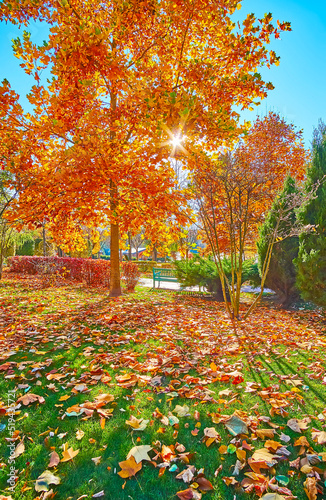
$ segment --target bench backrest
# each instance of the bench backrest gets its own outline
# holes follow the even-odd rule
[[[156,277],[163,277],[161,278],[168,277],[175,277],[175,273],[173,269],[154,268],[153,269],[153,276]]]

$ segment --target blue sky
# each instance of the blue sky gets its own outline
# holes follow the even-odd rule
[[[244,0],[239,14],[243,16],[252,11],[257,17],[261,17],[265,13],[272,12],[274,20],[291,21],[293,31],[283,33],[280,40],[273,41],[270,47],[281,57],[280,65],[269,70],[265,68],[260,71],[263,77],[274,84],[275,90],[270,92],[268,98],[253,112],[247,112],[243,114],[244,119],[253,121],[257,113],[264,116],[270,110],[280,113],[286,120],[295,124],[299,129],[303,129],[306,146],[310,147],[313,128],[317,125],[319,117],[326,121],[326,60],[326,2],[319,0]],[[11,39],[17,37],[19,33],[18,28],[9,24],[0,23],[0,80],[7,78],[13,87],[22,97],[21,101],[23,105],[27,105],[27,100],[23,98],[33,83],[32,79],[27,77],[19,65],[19,60],[12,55]],[[30,29],[33,41],[40,43],[47,37],[47,29],[40,24],[32,22]]]

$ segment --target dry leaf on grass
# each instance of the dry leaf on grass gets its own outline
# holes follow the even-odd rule
[[[118,472],[118,475],[123,478],[128,478],[134,476],[142,467],[142,462],[137,463],[133,455],[130,458],[125,461],[119,462],[119,466],[120,466],[122,470]]]

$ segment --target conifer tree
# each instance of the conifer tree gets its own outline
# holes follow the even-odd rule
[[[307,177],[306,186],[308,190],[313,184],[321,182],[316,192],[316,196],[307,203],[298,214],[298,218],[303,225],[315,225],[314,231],[300,234],[300,244],[298,257],[295,262],[297,267],[297,285],[304,299],[313,301],[316,305],[326,306],[326,185],[323,181],[326,174],[326,125],[322,121],[314,132],[312,152],[313,155],[312,162],[307,172]]]
[[[299,239],[297,235],[277,239],[273,247],[270,264],[265,283],[265,286],[275,291],[283,307],[288,307],[300,297],[296,287],[296,270],[292,260],[298,256],[299,244]],[[291,230],[294,226],[296,221],[295,207],[291,208],[284,219],[280,221],[280,211],[284,211],[284,204],[288,204],[292,198],[298,191],[294,179],[289,175],[285,181],[283,189],[280,195],[275,201],[271,209],[259,231],[259,239],[257,243],[259,264],[259,269],[261,274],[263,264],[265,260],[269,242],[277,224],[279,224],[278,233],[286,235],[291,234]]]

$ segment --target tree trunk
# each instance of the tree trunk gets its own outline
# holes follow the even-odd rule
[[[116,297],[121,295],[120,272],[119,245],[119,226],[117,221],[112,222],[110,227],[111,231],[110,236],[110,291],[109,295],[112,297]],[[116,215],[115,213],[117,204],[116,202],[117,194],[117,186],[110,180],[111,209],[112,217]]]
[[[138,262],[139,258],[139,255],[138,246],[136,249],[136,259]]]
[[[131,241],[131,235],[129,231],[128,232],[128,247],[129,245],[128,252],[128,260],[130,261],[132,260],[132,256]]]
[[[45,258],[46,254],[46,238],[45,227],[45,223],[44,220],[42,226],[43,242],[43,255]]]
[[[0,280],[2,279],[3,265],[4,256],[3,253],[3,249],[1,249],[0,258]]]
[[[153,250],[153,259],[156,263],[157,261],[157,250],[155,247]]]

